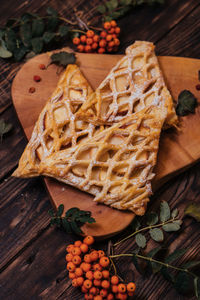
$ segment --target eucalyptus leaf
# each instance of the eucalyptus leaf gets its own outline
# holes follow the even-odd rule
[[[32,27],[32,36],[35,37],[41,37],[43,35],[45,27],[44,21],[40,18],[37,18],[33,20]]]
[[[13,52],[16,48],[17,46],[16,39],[16,35],[14,31],[12,29],[8,28],[7,28],[5,33],[5,37],[6,47],[9,51]]]
[[[20,26],[20,36],[23,43],[25,47],[30,47],[31,45],[31,41],[32,35],[31,28],[30,24],[24,23]]]
[[[170,255],[165,258],[165,263],[171,263],[173,262],[182,256],[187,252],[187,249],[176,249],[175,251],[170,254]]]
[[[176,218],[178,215],[178,209],[177,208],[173,210],[171,214],[172,219],[173,218]]]
[[[61,217],[64,211],[64,205],[62,204],[60,204],[57,210],[57,216],[60,217]]]
[[[47,44],[51,42],[54,38],[55,37],[55,33],[51,32],[45,32],[43,36],[43,40],[45,44]]]
[[[55,53],[51,55],[50,60],[51,58],[51,63],[54,63],[59,65],[60,66],[66,67],[69,64],[74,64],[76,60],[75,54],[73,53],[69,53],[64,51],[60,51],[62,52]]]
[[[194,286],[195,296],[196,296],[198,300],[200,299],[200,278],[199,277],[195,277],[194,280]]]
[[[179,230],[180,229],[180,225],[178,223],[174,222],[170,223],[169,223],[162,226],[163,230],[167,232],[174,232]]]
[[[56,29],[59,23],[59,19],[56,17],[49,17],[47,21],[46,28],[47,31],[50,32],[55,32]]]
[[[168,203],[166,201],[162,201],[160,205],[160,218],[161,222],[164,222],[170,219],[170,209]]]
[[[137,245],[141,248],[145,248],[146,244],[146,240],[145,236],[140,233],[138,233],[135,237]]]
[[[158,216],[157,213],[153,212],[149,212],[151,213],[148,213],[146,217],[147,219],[146,223],[147,223],[148,226],[157,224],[158,220]]]
[[[28,50],[22,43],[20,46],[16,47],[14,51],[13,52],[14,58],[17,62],[18,61],[22,60],[22,57],[23,59]]]
[[[8,58],[12,57],[12,52],[9,51],[6,47],[6,45],[3,39],[0,39],[0,57],[3,58]]]
[[[159,242],[163,241],[164,237],[162,230],[158,228],[153,228],[152,230],[151,228],[149,232],[151,237],[154,241]]]
[[[177,115],[182,116],[188,115],[190,113],[194,113],[197,106],[197,100],[195,96],[188,90],[184,90],[179,94],[178,99],[178,103],[176,109],[176,111]]]
[[[41,52],[43,48],[43,42],[42,38],[38,37],[33,38],[31,41],[33,53],[34,52],[37,54]]]
[[[62,37],[67,36],[67,35],[69,31],[69,27],[65,25],[61,25],[58,30],[58,34]]]
[[[194,203],[190,203],[185,209],[185,215],[188,215],[196,219],[196,221],[200,222],[200,204]]]

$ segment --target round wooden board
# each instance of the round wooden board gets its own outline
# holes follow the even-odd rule
[[[29,140],[36,121],[42,108],[52,93],[56,86],[59,77],[57,74],[58,68],[54,65],[50,65],[47,70],[40,70],[38,66],[42,63],[46,65],[49,63],[49,55],[46,53],[37,56],[25,63],[17,74],[13,82],[12,89],[12,96],[14,105],[20,121]],[[163,134],[161,138],[158,162],[155,170],[156,174],[153,184],[154,190],[165,181],[197,161],[200,157],[200,112],[198,108],[195,114],[182,118],[180,125],[180,131],[170,129]],[[93,197],[74,188],[54,180],[45,178],[47,188],[51,196],[52,203],[56,207],[63,203],[66,210],[72,207],[78,207],[82,209],[91,211],[97,223],[90,225],[84,225],[83,229],[85,234],[91,234],[98,238],[105,238],[113,235],[121,231],[128,226],[134,217],[133,213],[119,211],[101,204],[97,204],[91,200]],[[175,57],[159,57],[159,62],[163,71],[166,82],[175,100],[182,89],[188,89],[194,93],[198,99],[200,93],[194,88],[198,81],[198,71],[200,68],[200,60]],[[82,54],[77,54],[77,61],[83,73],[95,90],[111,69],[122,56],[118,55]],[[33,75],[39,75],[43,79],[37,83],[33,81]],[[37,88],[34,94],[29,93],[29,87]]]

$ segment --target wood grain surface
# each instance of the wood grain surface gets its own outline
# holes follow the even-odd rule
[[[47,212],[51,205],[42,180],[38,179],[24,180],[10,177],[27,142],[13,107],[11,97],[11,82],[22,64],[0,59],[0,117],[13,124],[13,130],[5,136],[0,146],[0,233],[1,241],[0,298],[8,300],[29,299],[33,300],[42,299],[62,300],[66,299],[83,300],[83,296],[79,290],[72,287],[67,275],[65,261],[65,246],[75,241],[78,237],[69,235],[61,231],[49,227],[49,218]],[[136,39],[147,40],[156,43],[156,50],[158,55],[182,56],[199,58],[200,24],[200,5],[199,0],[166,0],[164,6],[141,7],[133,10],[118,21],[122,32],[120,37],[121,43],[118,53],[124,53],[125,48]],[[149,210],[157,210],[161,200],[167,200],[171,208],[177,207],[181,212],[182,217],[185,206],[190,202],[199,202],[200,196],[200,164],[197,164],[161,187],[152,198],[150,204]],[[8,17],[17,17],[28,11],[45,15],[46,6],[51,6],[57,10],[61,16],[70,18],[74,8],[89,13],[90,19],[94,13],[89,9],[103,2],[97,0],[91,1],[81,0],[67,1],[55,0],[46,0],[42,1],[36,0],[2,0],[0,6],[0,25],[4,26]],[[164,300],[175,299],[179,300],[196,299],[193,294],[184,296],[177,293],[170,283],[164,280],[159,274],[143,277],[137,272],[130,261],[126,259],[119,259],[116,263],[119,274],[126,280],[135,280],[137,287],[134,299],[139,300]],[[173,234],[167,234],[163,247],[169,247],[171,251],[185,247],[187,251],[183,258],[177,261],[176,265],[191,259],[199,260],[200,241],[199,236],[199,224],[191,218],[186,217],[181,232]],[[136,248],[135,240],[133,239],[116,248],[116,253],[129,252]],[[111,239],[114,242],[131,232],[128,228],[127,230]],[[107,249],[107,241],[95,244],[97,248]],[[71,46],[67,41],[63,40],[63,46]],[[148,244],[148,249],[159,244]]]

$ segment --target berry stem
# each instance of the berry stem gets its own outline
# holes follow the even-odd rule
[[[86,34],[87,33],[82,30],[77,29],[73,29],[69,31],[72,32],[78,32],[83,34],[86,35]]]
[[[128,236],[118,242],[113,245],[114,247],[118,245],[128,239],[132,237],[138,233],[145,231],[149,229],[160,227],[164,225],[172,222],[178,219],[179,218],[173,218],[169,220],[155,225],[151,225],[138,230],[134,232]]]

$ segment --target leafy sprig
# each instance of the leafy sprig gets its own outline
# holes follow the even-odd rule
[[[176,107],[176,111],[177,115],[181,116],[185,116],[191,113],[195,113],[195,109],[197,106],[198,105],[196,97],[188,90],[182,90],[178,97],[178,102]]]
[[[142,233],[144,232],[148,232],[151,238],[152,239],[157,242],[162,242],[164,239],[164,232],[174,232],[179,230],[181,226],[182,222],[182,220],[178,218],[178,209],[175,209],[171,211],[169,206],[167,202],[166,201],[162,201],[160,206],[160,210],[159,214],[152,212],[148,213],[145,218],[146,224],[148,226],[145,226],[141,228],[141,223],[138,217],[135,218],[132,223],[131,226],[134,231],[133,233],[118,242],[113,245],[116,246],[128,239],[135,236],[135,240],[137,244],[140,248],[145,248],[147,244],[146,236]]]
[[[4,119],[0,119],[0,143],[2,142],[4,134],[8,133],[12,128],[12,124],[8,123],[5,122]]]
[[[50,223],[52,226],[55,225],[60,228],[63,228],[67,233],[71,233],[80,234],[84,232],[80,228],[86,223],[94,223],[96,222],[94,218],[92,217],[91,216],[91,212],[89,211],[80,210],[79,208],[75,207],[72,208],[66,211],[64,216],[63,217],[64,210],[64,206],[62,203],[58,208],[56,212],[52,209],[51,208],[48,212],[51,217],[51,219]]]
[[[69,64],[74,64],[76,62],[76,58],[74,53],[69,53],[65,51],[63,51],[55,53],[50,56],[50,64],[57,64],[59,66],[65,67]]]
[[[106,1],[105,4],[102,4],[97,7],[98,12],[101,13],[104,20],[105,21],[110,21],[114,19],[117,19],[123,16],[130,10],[137,6],[139,6],[145,4],[149,5],[160,4],[164,4],[165,0],[118,0],[108,0],[110,1]]]

